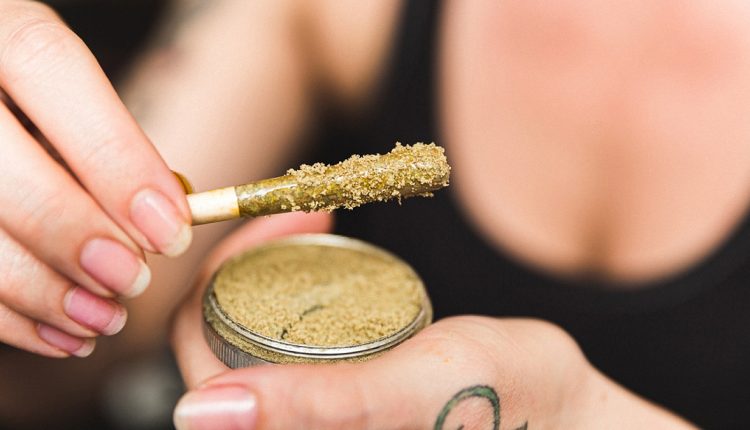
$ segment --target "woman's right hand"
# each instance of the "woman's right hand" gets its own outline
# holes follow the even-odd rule
[[[94,336],[115,334],[125,325],[126,311],[116,298],[136,296],[146,288],[151,277],[142,250],[174,256],[183,252],[191,242],[190,217],[182,188],[118,97],[99,65],[82,41],[47,6],[33,1],[0,0],[0,173],[0,341],[47,357],[86,356],[93,350]],[[20,117],[26,117],[49,144],[47,151]]]

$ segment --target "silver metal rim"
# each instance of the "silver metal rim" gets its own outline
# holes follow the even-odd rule
[[[316,360],[333,360],[360,357],[374,354],[393,347],[412,336],[430,322],[432,315],[430,303],[425,290],[420,311],[411,323],[392,335],[368,343],[341,347],[325,347],[304,345],[280,341],[255,333],[230,318],[220,307],[213,291],[215,277],[215,273],[204,294],[204,303],[209,304],[204,308],[204,312],[209,312],[222,323],[249,343],[266,350],[283,355]],[[280,239],[248,251],[250,253],[272,248],[293,245],[320,245],[358,250],[392,259],[406,266],[420,282],[424,290],[424,283],[415,271],[410,266],[397,256],[373,245],[356,239],[330,234],[301,234]],[[232,345],[215,331],[204,314],[204,333],[214,353],[230,367],[239,367],[267,362]],[[242,258],[244,253],[232,259]]]
[[[233,369],[258,365],[271,363],[253,355],[235,346],[228,342],[204,319],[202,325],[204,336],[210,348],[216,357],[229,367]]]

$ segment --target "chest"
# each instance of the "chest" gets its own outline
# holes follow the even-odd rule
[[[665,4],[567,1],[559,2],[448,2],[443,13],[440,53],[440,124],[454,169],[454,184],[466,213],[492,242],[522,259],[558,272],[576,275],[585,273],[623,280],[636,280],[668,274],[696,262],[723,241],[743,216],[750,198],[750,29],[750,7],[743,5],[704,6],[696,1],[689,7]]]

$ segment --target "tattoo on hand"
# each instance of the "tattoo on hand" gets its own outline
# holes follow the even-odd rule
[[[445,421],[450,413],[458,404],[467,399],[476,397],[487,399],[492,408],[493,414],[493,430],[499,430],[501,421],[500,408],[500,399],[496,392],[492,387],[484,385],[476,385],[462,389],[451,398],[445,405],[438,416],[434,426],[434,430],[444,430]],[[515,430],[527,430],[528,426],[527,422]],[[463,430],[463,424],[455,430]]]

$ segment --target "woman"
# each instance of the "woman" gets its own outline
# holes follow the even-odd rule
[[[750,110],[750,33],[746,29],[750,10],[743,4],[594,4],[574,0],[553,5],[524,2],[450,2],[420,11],[424,3],[373,2],[369,4],[215,2],[177,5],[183,19],[142,62],[122,94],[169,167],[184,172],[203,189],[275,174],[300,149],[293,144],[327,119],[343,153],[382,151],[395,140],[427,140],[438,135],[454,166],[453,196],[391,208],[365,208],[342,220],[340,230],[370,238],[404,255],[425,277],[439,316],[481,312],[487,316],[443,320],[380,360],[357,366],[260,368],[229,372],[205,381],[225,369],[209,355],[200,336],[197,300],[205,275],[176,319],[174,345],[188,385],[204,382],[184,399],[175,413],[177,428],[437,428],[610,427],[689,428],[679,414],[701,426],[741,426],[735,417],[743,397],[726,395],[739,388],[750,347],[742,341],[746,234],[744,217],[748,196],[748,114]],[[119,142],[143,140],[110,96],[97,101],[110,118],[102,151],[76,147],[76,137],[58,131],[59,117],[40,113],[23,102],[26,57],[6,48],[16,65],[0,84],[50,140],[85,187],[61,205],[79,208],[89,198],[102,208],[100,219],[63,241],[70,247],[43,247],[33,238],[50,239],[58,229],[41,232],[7,215],[1,225],[21,245],[13,248],[96,293],[99,286],[126,293],[138,275],[110,280],[85,258],[92,231],[122,239],[133,253],[139,248],[173,254],[184,249],[188,233],[176,222],[157,229],[156,222],[184,218],[184,201],[145,142],[125,150],[127,158],[106,157]],[[169,276],[165,267],[194,264],[227,225],[197,230],[192,250],[180,260],[151,262],[155,285],[132,311],[142,313],[140,328],[160,319],[185,281],[180,267]],[[287,216],[252,223],[221,244],[201,274],[241,248],[279,234],[328,228],[326,218]],[[80,340],[93,335],[69,324],[70,290],[52,287],[50,300],[61,320],[46,323]],[[156,221],[133,208],[140,190],[156,187],[177,209],[156,210]],[[3,300],[33,329],[37,299],[24,308],[16,293]],[[50,349],[50,328],[27,338],[47,341],[21,346],[58,354],[63,342]],[[544,318],[563,328],[532,320],[493,318],[512,315]],[[75,355],[90,342],[64,340]],[[111,329],[83,320],[83,327],[107,334]],[[39,189],[47,189],[58,176],[39,179]],[[4,38],[27,51],[29,44],[17,43],[19,32]],[[367,137],[384,146],[378,148],[350,136]],[[6,189],[6,203],[24,202]],[[149,195],[145,207],[164,201]],[[166,230],[174,239],[150,237]],[[83,122],[77,130],[102,129]],[[87,163],[99,154],[107,164]],[[342,117],[359,127],[341,127]],[[105,261],[125,261],[118,254]]]

